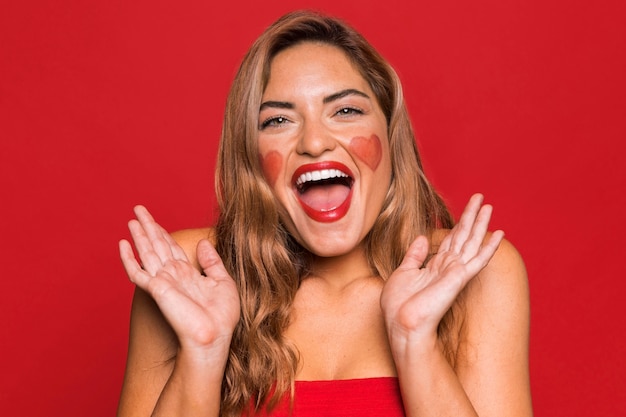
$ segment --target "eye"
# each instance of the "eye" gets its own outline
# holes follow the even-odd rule
[[[278,127],[288,122],[288,120],[285,116],[279,115],[275,116],[272,116],[264,120],[260,125],[260,129],[262,130],[266,128],[271,126]]]
[[[335,115],[342,116],[352,116],[354,115],[363,114],[363,112],[361,109],[354,107],[343,107],[336,112]]]

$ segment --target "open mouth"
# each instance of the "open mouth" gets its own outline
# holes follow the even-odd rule
[[[337,162],[329,161],[301,166],[294,174],[292,181],[296,196],[307,215],[315,220],[322,222],[328,222],[335,221],[343,217],[349,209],[352,193],[352,187],[354,180],[351,172],[346,166]]]

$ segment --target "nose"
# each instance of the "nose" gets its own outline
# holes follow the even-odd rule
[[[309,121],[304,124],[297,146],[296,151],[302,155],[307,155],[315,157],[319,156],[327,151],[333,150],[336,145],[336,140],[328,130],[322,123],[314,121]]]

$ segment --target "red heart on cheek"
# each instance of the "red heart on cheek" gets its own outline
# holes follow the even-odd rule
[[[358,136],[351,139],[349,147],[352,152],[361,160],[374,171],[376,170],[382,158],[382,146],[379,137],[373,134],[369,138]]]
[[[264,175],[266,180],[270,186],[274,186],[279,175],[282,167],[282,158],[281,154],[277,151],[269,151],[264,157],[260,155],[259,156]]]

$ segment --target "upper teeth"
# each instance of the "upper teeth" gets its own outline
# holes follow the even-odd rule
[[[341,177],[348,177],[348,175],[339,170],[335,169],[325,169],[303,173],[296,182],[296,185],[300,185],[306,182],[311,181],[317,181],[324,180],[332,178]]]

